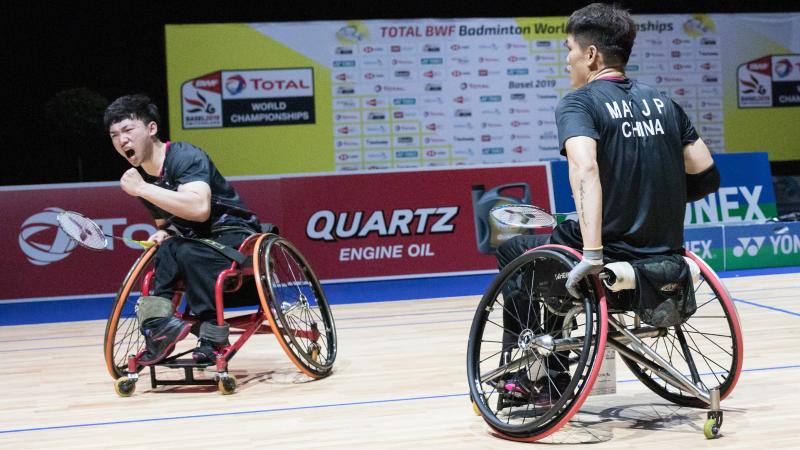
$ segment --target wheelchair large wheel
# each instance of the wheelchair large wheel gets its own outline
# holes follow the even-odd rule
[[[141,290],[145,275],[153,268],[153,260],[158,247],[154,246],[142,254],[130,269],[117,294],[108,319],[104,336],[104,356],[109,374],[115,379],[119,378],[126,374],[128,366],[127,360],[129,355],[135,354],[144,349],[145,343],[139,329],[139,322],[135,313],[134,309],[138,296],[132,294]],[[144,366],[138,366],[137,371],[141,370]]]
[[[337,352],[336,333],[332,313],[321,286],[311,267],[299,251],[286,239],[273,235],[262,235],[256,243],[254,253],[254,269],[256,276],[258,289],[262,304],[274,333],[286,354],[301,372],[314,379],[322,378],[330,374]]]
[[[664,336],[643,338],[643,342],[665,359],[679,371],[693,379],[694,383],[708,390],[718,387],[721,400],[728,396],[737,383],[742,368],[743,348],[742,334],[737,312],[731,297],[714,272],[705,262],[691,252],[685,254],[700,266],[700,281],[695,284],[696,312],[683,324],[669,328]],[[622,359],[635,376],[654,392],[669,401],[682,406],[705,408],[707,404],[687,391],[677,388],[659,378],[648,369],[623,356]],[[633,313],[620,314],[628,324],[633,320]]]
[[[570,296],[565,289],[566,275],[581,256],[565,246],[545,245],[532,250],[512,261],[494,280],[479,303],[470,331],[467,355],[467,371],[471,398],[483,418],[498,435],[508,439],[530,442],[541,439],[558,430],[577,412],[588,396],[600,370],[607,334],[606,302],[600,282],[595,276],[582,283],[585,297],[579,300]]]

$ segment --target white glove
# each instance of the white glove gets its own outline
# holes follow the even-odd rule
[[[603,268],[603,255],[602,248],[594,250],[584,250],[582,259],[569,273],[566,283],[566,288],[571,295],[576,298],[581,298],[578,288],[578,284],[582,279],[588,275],[597,274],[601,272]]]

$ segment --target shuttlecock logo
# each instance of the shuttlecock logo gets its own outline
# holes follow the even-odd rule
[[[39,213],[32,215],[22,224],[19,239],[20,248],[32,264],[42,266],[65,259],[77,245],[58,225],[57,215],[64,210],[54,207],[50,207]]]

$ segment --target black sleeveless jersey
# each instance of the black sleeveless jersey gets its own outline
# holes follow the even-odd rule
[[[258,220],[254,213],[248,209],[231,184],[222,176],[206,153],[197,147],[185,142],[167,143],[167,149],[161,173],[158,177],[149,176],[142,168],[138,168],[145,181],[163,188],[175,191],[181,185],[196,181],[202,181],[209,185],[211,192],[211,213],[209,219],[204,222],[189,221],[172,215],[146,200],[141,199],[154,218],[163,219],[173,226],[185,237],[209,237],[214,230],[230,226],[242,226],[258,230]]]
[[[571,137],[586,136],[597,140],[597,160],[602,189],[603,207],[602,239],[606,253],[613,258],[637,258],[657,254],[673,253],[683,247],[683,227],[686,199],[685,166],[683,156],[683,147],[699,138],[688,117],[680,106],[654,88],[626,78],[596,80],[566,95],[557,105],[556,116],[559,139],[563,155],[565,141]]]

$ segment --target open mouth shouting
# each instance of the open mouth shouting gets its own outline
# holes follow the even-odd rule
[[[131,157],[135,156],[135,151],[132,149],[127,149],[126,151],[125,149],[125,154],[128,159],[133,158]]]

